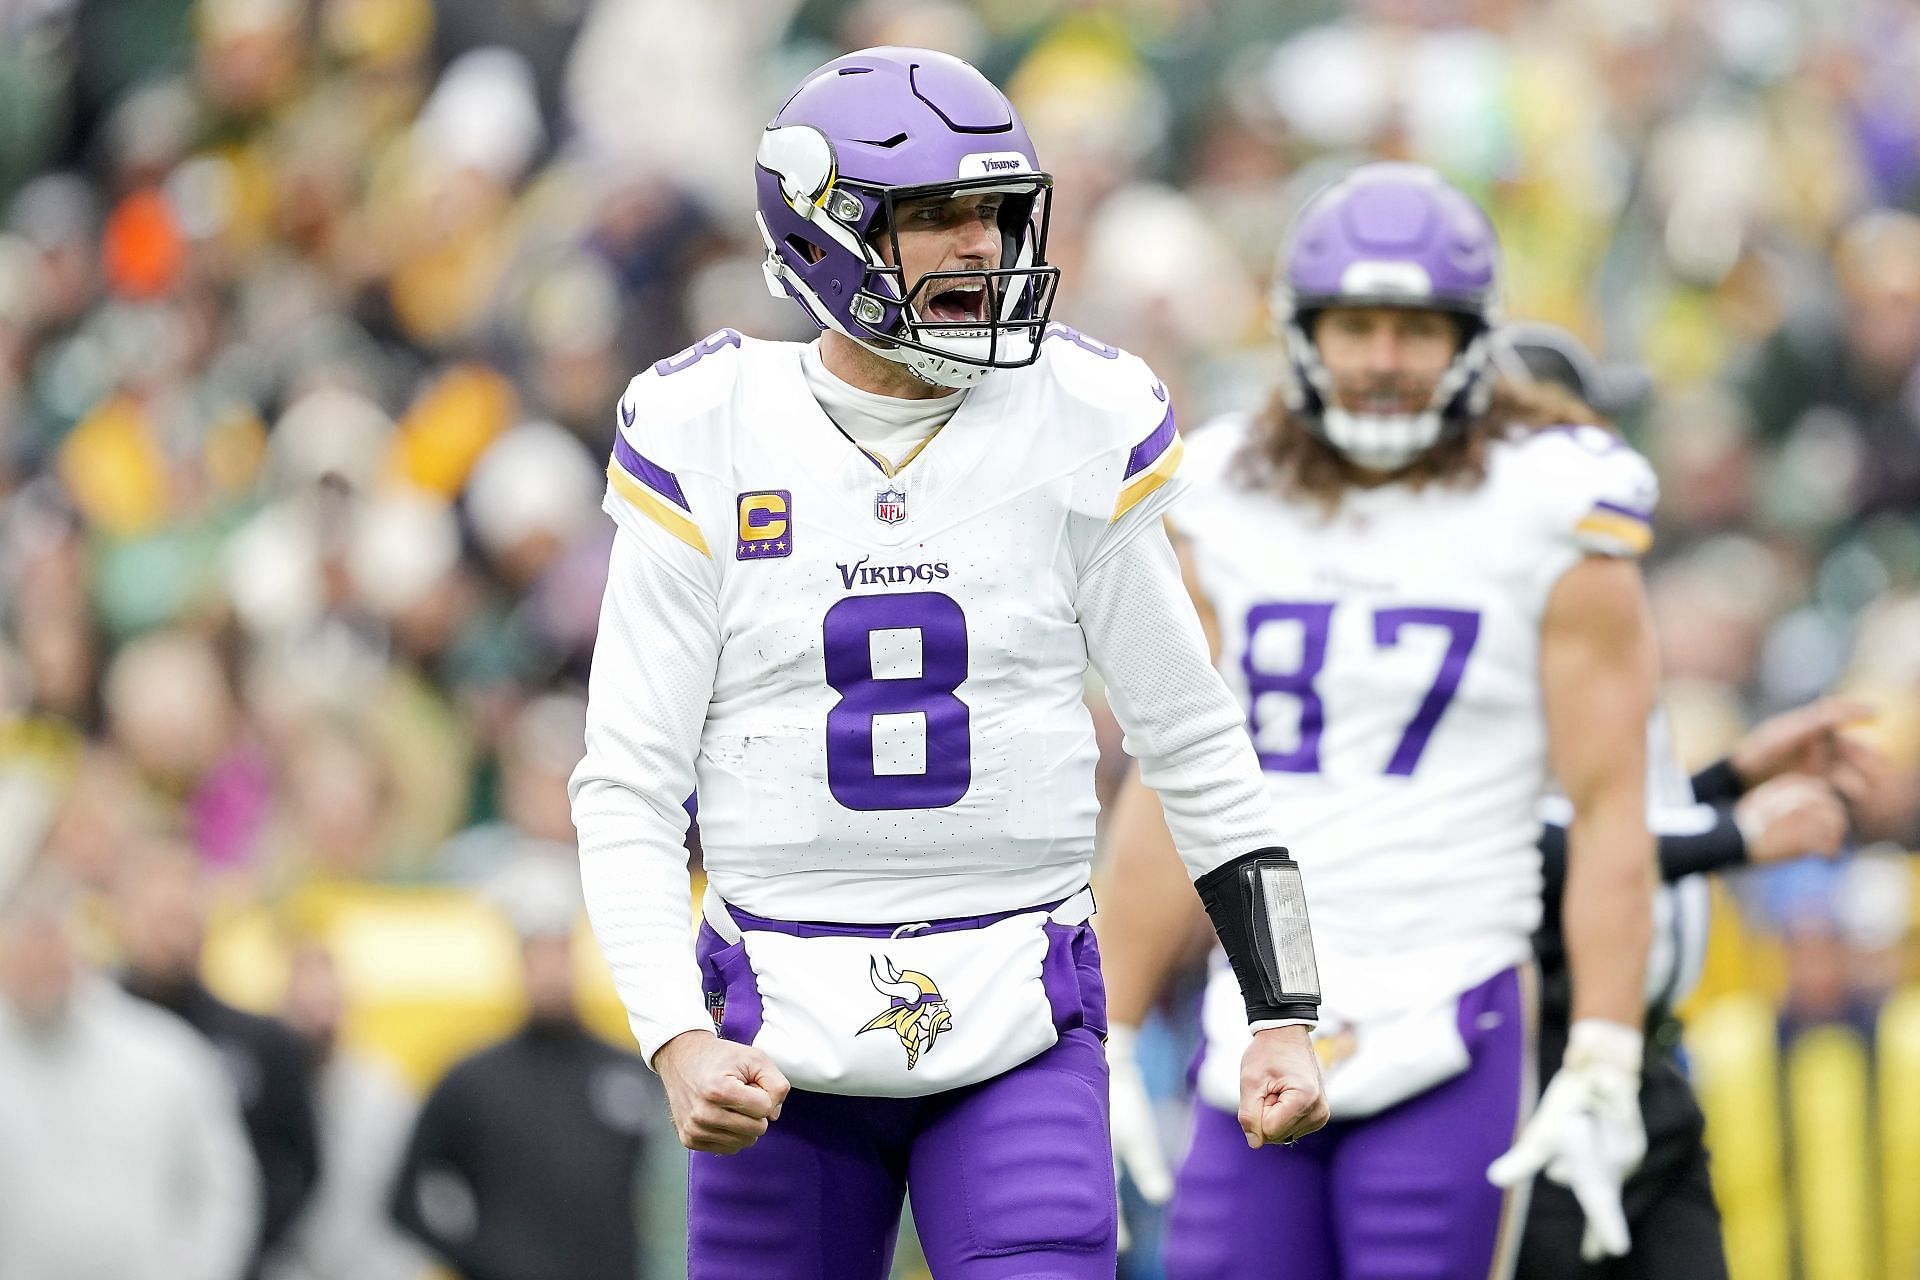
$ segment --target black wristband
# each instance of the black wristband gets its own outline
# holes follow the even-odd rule
[[[1694,775],[1691,780],[1695,798],[1701,803],[1716,803],[1735,800],[1744,795],[1748,788],[1732,765],[1730,756],[1714,762]]]
[[[1249,1022],[1317,1018],[1320,991],[1299,867],[1283,848],[1267,848],[1242,856],[1204,874],[1194,883],[1241,987]]]
[[[1692,835],[1663,835],[1657,840],[1662,879],[1670,883],[1692,875],[1705,873],[1744,863],[1749,859],[1744,836],[1737,824],[1729,805],[1715,805],[1716,821],[1707,831]]]

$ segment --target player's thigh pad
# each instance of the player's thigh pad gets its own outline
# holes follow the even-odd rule
[[[797,1090],[789,1093],[781,1116],[753,1146],[733,1155],[691,1154],[688,1217],[689,1280],[880,1280],[888,1274],[904,1193],[903,1109],[912,1102],[815,1094]]]
[[[1089,1028],[1075,1028],[1039,1058],[956,1095],[922,1131],[913,1150],[909,1174],[917,1228],[934,1273],[944,1280],[1009,1280],[1013,1277],[1107,1280],[1114,1274],[1117,1213],[1111,1159],[1106,1068],[1102,1044]]]

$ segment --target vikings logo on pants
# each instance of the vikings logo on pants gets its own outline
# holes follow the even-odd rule
[[[899,972],[889,958],[886,979],[880,976],[877,958],[870,957],[870,980],[877,991],[891,999],[891,1007],[869,1020],[856,1035],[885,1027],[896,1033],[906,1050],[908,1070],[912,1070],[922,1054],[930,1051],[940,1031],[953,1029],[951,1012],[933,980],[925,974],[911,970]]]

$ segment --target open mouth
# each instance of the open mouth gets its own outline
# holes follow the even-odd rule
[[[987,291],[983,282],[974,281],[956,284],[933,295],[924,306],[924,317],[929,320],[952,324],[973,325],[984,324],[987,319]]]

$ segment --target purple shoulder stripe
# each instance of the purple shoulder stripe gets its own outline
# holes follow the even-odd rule
[[[1593,505],[1593,510],[1602,511],[1621,516],[1646,524],[1652,524],[1652,515],[1650,511],[1598,499]]]
[[[644,458],[628,444],[623,434],[616,433],[613,452],[617,463],[632,477],[690,514],[690,506],[678,481],[673,473]]]
[[[1129,456],[1123,479],[1129,479],[1152,465],[1170,446],[1175,438],[1176,430],[1173,411],[1170,407],[1159,426],[1149,435],[1133,448]]]

